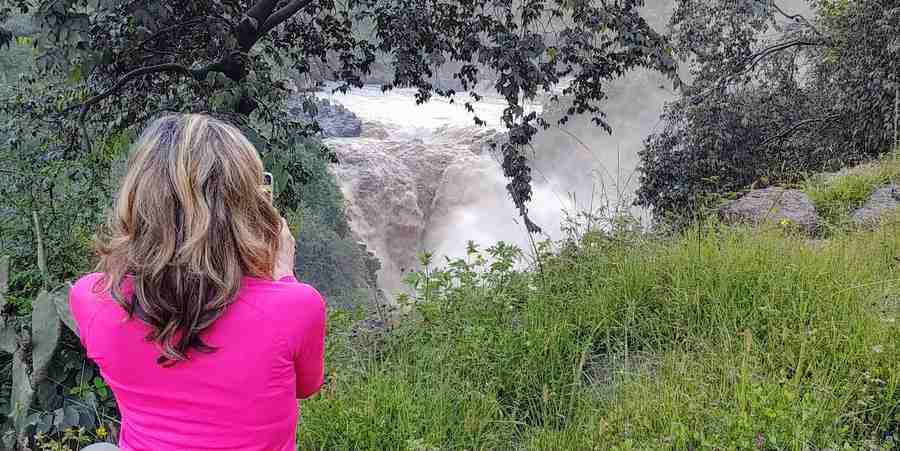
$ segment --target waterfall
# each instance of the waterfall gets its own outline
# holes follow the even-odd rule
[[[325,141],[335,152],[340,162],[332,168],[347,203],[347,215],[352,229],[381,262],[377,281],[388,297],[404,289],[404,273],[419,269],[417,253],[429,250],[436,258],[464,256],[468,240],[485,247],[504,241],[529,250],[532,242],[508,193],[499,159],[486,144],[502,135],[501,114],[507,103],[498,95],[486,95],[474,105],[476,114],[488,124],[479,128],[461,103],[438,97],[423,105],[415,105],[413,89],[397,89],[385,92],[375,85],[345,93],[334,93],[327,87],[316,95],[351,111],[363,123],[359,137],[328,137]],[[556,128],[541,132],[535,140],[533,198],[529,206],[531,218],[545,230],[537,239],[563,239],[561,225],[566,212],[597,209],[601,198],[612,205],[630,195],[637,186],[633,171],[641,141],[653,128],[667,94],[650,91],[647,86],[660,81],[648,72],[621,86],[608,103],[615,109],[644,109],[643,113],[619,122],[616,112],[609,113],[620,134],[610,137],[583,118],[574,119],[564,130]],[[526,107],[549,118],[555,113],[537,102]]]

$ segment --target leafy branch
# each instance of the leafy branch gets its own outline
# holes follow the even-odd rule
[[[268,17],[260,28],[257,34],[258,38],[264,35],[280,24],[284,22],[302,9],[303,9],[313,2],[310,0],[303,1],[299,0],[294,0],[289,3]]]
[[[742,63],[738,64],[735,70],[727,74],[722,77],[708,88],[693,96],[695,100],[700,100],[716,90],[724,87],[733,82],[740,77],[744,76],[754,71],[761,62],[771,56],[791,48],[828,45],[829,40],[821,40],[795,39],[793,40],[774,44],[756,52],[744,59]]]
[[[838,114],[833,114],[827,116],[802,120],[792,125],[781,130],[774,135],[767,138],[758,145],[761,147],[765,146],[775,141],[785,139],[798,130],[808,125],[819,123],[826,123],[840,118],[842,116]]]
[[[120,77],[110,88],[89,98],[83,102],[66,108],[60,113],[65,114],[79,109],[81,122],[94,105],[119,92],[131,81],[139,77],[159,73],[169,73],[186,76],[201,82],[211,73],[222,73],[232,80],[239,81],[244,77],[246,68],[242,60],[256,42],[273,29],[312,3],[312,0],[293,0],[276,11],[277,0],[260,0],[245,14],[235,30],[240,48],[227,52],[216,61],[197,69],[191,69],[179,63],[165,63],[137,68]],[[140,42],[135,48],[143,48],[149,43],[175,30],[204,23],[210,17],[201,17],[163,28]]]

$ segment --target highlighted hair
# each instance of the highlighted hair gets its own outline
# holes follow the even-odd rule
[[[104,274],[104,287],[132,318],[136,316],[151,327],[147,340],[158,344],[161,350],[159,364],[170,365],[188,358],[188,349],[211,353],[214,349],[201,341],[200,334],[214,323],[234,299],[244,276],[271,279],[281,225],[280,216],[259,188],[263,178],[263,165],[255,148],[237,128],[205,115],[168,115],[155,121],[145,129],[132,150],[127,173],[123,180],[114,209],[97,246],[100,259],[98,270]],[[123,296],[122,283],[127,276],[133,279],[134,294],[127,299]]]

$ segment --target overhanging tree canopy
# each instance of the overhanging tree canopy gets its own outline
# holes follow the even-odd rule
[[[280,106],[285,98],[284,67],[306,75],[313,65],[327,65],[342,91],[362,85],[378,53],[387,55],[393,63],[391,79],[383,88],[416,87],[416,102],[425,102],[433,95],[456,97],[455,90],[437,88],[431,83],[435,72],[453,62],[452,75],[465,92],[467,107],[481,98],[472,89],[487,70],[493,75],[493,87],[508,101],[502,117],[509,139],[501,148],[509,192],[531,232],[540,229],[528,219],[526,204],[531,198],[531,175],[523,151],[539,128],[551,126],[536,114],[526,114],[523,105],[541,93],[562,92],[551,97],[565,103],[563,122],[572,114],[591,114],[598,125],[609,129],[601,109],[606,83],[637,67],[659,70],[674,77],[675,63],[663,37],[649,27],[640,14],[641,0],[349,0],[342,4],[332,0],[222,0],[200,1],[162,0],[41,0],[32,5],[17,2],[15,6],[34,16],[43,28],[33,41],[39,53],[40,69],[6,110],[30,121],[41,121],[55,130],[43,143],[59,149],[54,158],[73,158],[90,150],[92,133],[126,129],[164,111],[203,111],[226,116],[272,148],[290,148],[293,137],[311,131],[292,121]],[[364,25],[374,30],[368,38],[355,31]]]
[[[837,170],[891,150],[895,137],[898,97],[900,90],[900,2],[893,0],[813,0],[814,14],[807,17],[785,9],[772,0],[679,0],[671,23],[673,47],[682,55],[693,59],[691,85],[683,89],[681,98],[665,107],[663,130],[649,137],[641,154],[642,174],[637,203],[654,208],[657,214],[691,220],[691,214],[721,195],[768,183],[796,182],[809,173]]]

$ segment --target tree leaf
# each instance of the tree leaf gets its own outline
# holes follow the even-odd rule
[[[82,64],[74,64],[70,72],[68,77],[68,81],[74,84],[83,81]]]
[[[60,336],[60,327],[61,323],[54,303],[49,293],[42,289],[38,296],[32,303],[33,308],[32,317],[32,352],[33,372],[42,377],[46,375],[46,371],[57,348]],[[36,383],[40,381],[32,381]]]

